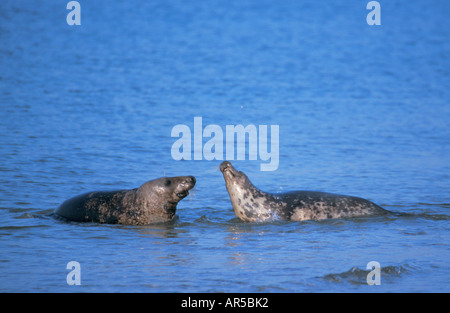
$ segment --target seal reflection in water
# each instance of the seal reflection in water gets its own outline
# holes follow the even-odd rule
[[[128,225],[143,225],[170,221],[175,217],[177,203],[187,196],[196,183],[196,179],[192,176],[185,176],[181,177],[165,177],[149,181],[138,188],[129,190],[89,192],[67,200],[59,206],[55,213],[60,216],[73,221],[84,222],[93,222],[113,224],[117,223]]]
[[[236,170],[229,161],[225,161],[220,165],[220,169],[223,174],[234,211],[237,217],[246,222],[261,222],[279,219],[292,221],[313,220],[362,216],[387,214],[388,211],[369,201],[361,198],[322,192],[300,191],[295,191],[284,193],[275,194],[264,192],[255,187],[244,173]]]

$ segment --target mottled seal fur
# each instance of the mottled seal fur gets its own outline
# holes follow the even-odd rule
[[[230,162],[225,161],[220,165],[220,169],[223,174],[234,211],[237,217],[246,222],[260,222],[280,219],[292,221],[315,220],[334,218],[341,218],[372,215],[381,215],[390,212],[369,201],[361,198],[322,192],[304,191],[295,191],[275,194],[264,192],[255,187],[244,173],[234,169]]]
[[[175,215],[178,202],[184,198],[189,194],[189,190],[193,188],[196,181],[193,176],[183,176],[181,177],[165,177],[149,181],[137,188],[129,190],[107,191],[99,191],[86,193],[67,200],[60,205],[55,212],[57,215],[73,221],[106,223],[110,224],[141,225],[171,221]]]

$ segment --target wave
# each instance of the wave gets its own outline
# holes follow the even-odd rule
[[[12,225],[8,226],[2,226],[0,227],[0,231],[13,231],[27,229],[41,228],[46,227],[50,227],[47,225],[27,225],[21,226]]]
[[[415,213],[396,212],[392,214],[394,215],[393,216],[397,218],[403,218],[407,219],[412,218],[410,219],[417,218],[422,218],[424,219],[437,221],[448,220],[450,219],[450,216],[445,214],[439,213],[429,213],[431,212]]]
[[[334,273],[328,274],[319,278],[329,282],[338,283],[349,283],[355,285],[367,285],[367,275],[372,271],[365,269],[361,269],[357,267],[353,267],[349,270],[341,273]],[[389,282],[389,280],[401,277],[403,275],[408,274],[414,271],[414,267],[407,264],[403,265],[397,265],[381,266],[380,274],[382,281],[387,279]]]

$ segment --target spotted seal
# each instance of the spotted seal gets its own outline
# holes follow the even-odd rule
[[[86,193],[69,199],[64,202],[56,209],[55,214],[69,220],[81,222],[93,222],[113,224],[117,223],[127,225],[143,225],[155,223],[171,221],[175,215],[178,202],[187,196],[196,183],[195,177],[191,176],[182,176],[180,177],[164,177],[149,181],[137,188],[129,190],[107,191],[99,191]]]
[[[279,219],[292,221],[315,220],[325,219],[387,214],[388,211],[369,201],[361,198],[322,192],[306,191],[295,191],[275,194],[264,192],[255,187],[244,173],[236,170],[229,161],[225,161],[220,165],[220,169],[223,174],[234,211],[237,217],[246,222],[261,222]]]

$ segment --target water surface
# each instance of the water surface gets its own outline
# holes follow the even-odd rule
[[[23,0],[0,2],[0,135],[0,292],[449,292],[450,124],[449,1],[382,1],[382,26],[367,26],[365,3],[342,1],[188,1],[82,1],[82,26],[67,26],[65,3],[42,0],[31,5]],[[380,217],[297,222],[243,223],[234,216],[219,166],[221,161],[176,161],[171,158],[172,128],[179,123],[193,127],[194,116],[202,116],[204,125],[280,125],[279,168],[272,172],[260,172],[261,160],[230,161],[247,174],[255,185],[265,191],[316,190],[364,197],[397,214]],[[87,191],[134,188],[151,179],[163,176],[194,175],[198,183],[189,197],[178,203],[178,220],[164,225],[134,226],[69,223],[52,218],[51,214],[65,199]],[[381,286],[368,286],[366,264],[372,260],[381,263]],[[68,286],[66,264],[73,260],[81,264],[81,286]]]

